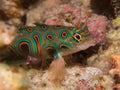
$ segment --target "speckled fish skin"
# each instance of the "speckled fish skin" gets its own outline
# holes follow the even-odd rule
[[[50,56],[51,58],[51,53],[54,56],[58,53],[62,56],[68,55],[79,51],[87,49],[89,47],[94,45],[94,40],[91,34],[90,34],[86,24],[81,22],[78,26],[74,28],[75,27],[58,26],[51,26],[43,24],[40,24],[32,27],[30,26],[19,27],[19,34],[16,38],[8,47],[8,51],[11,53],[12,53],[17,56],[17,55],[23,57],[31,56],[39,58],[42,54],[46,60],[47,56]],[[43,55],[44,54],[46,55]]]

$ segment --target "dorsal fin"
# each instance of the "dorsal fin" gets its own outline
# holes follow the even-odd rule
[[[23,30],[26,28],[22,25],[21,27],[19,24],[18,28],[18,32],[21,33],[23,33]]]
[[[32,32],[33,31],[33,27],[32,26],[28,26],[20,25],[22,26],[18,26],[18,32],[22,34],[23,33],[27,31],[28,32]]]
[[[34,25],[38,26],[47,25],[42,23],[37,22],[33,24],[36,24]]]

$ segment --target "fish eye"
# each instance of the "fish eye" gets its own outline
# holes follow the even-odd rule
[[[82,39],[81,35],[79,34],[74,34],[74,39],[78,41],[81,41]]]

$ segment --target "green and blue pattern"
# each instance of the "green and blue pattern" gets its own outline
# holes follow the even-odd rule
[[[29,54],[29,56],[38,57],[38,58],[42,56],[41,55],[45,53],[45,54],[49,56],[52,55],[47,52],[50,50],[54,50],[58,51],[53,55],[57,55],[57,53],[60,53],[61,57],[62,56],[66,55],[63,53],[71,52],[71,53],[76,51],[73,50],[76,50],[81,45],[85,42],[89,41],[90,37],[91,39],[91,34],[89,32],[87,27],[85,23],[80,23],[77,27],[73,28],[75,27],[58,26],[51,26],[44,24],[35,24],[37,25],[32,27],[30,26],[18,27],[19,31],[20,34],[17,37],[8,47],[7,51],[9,51],[9,53],[12,53],[19,56],[23,57],[27,57]],[[6,52],[5,52],[6,54],[8,53]]]

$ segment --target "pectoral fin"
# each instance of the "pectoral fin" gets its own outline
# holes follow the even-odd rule
[[[50,76],[50,80],[54,82],[56,85],[59,85],[64,78],[65,74],[66,74],[65,63],[65,62],[62,56],[58,53],[54,60],[51,64],[49,68]]]

